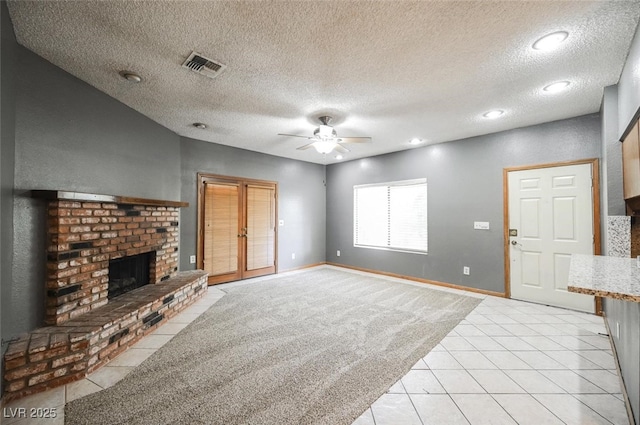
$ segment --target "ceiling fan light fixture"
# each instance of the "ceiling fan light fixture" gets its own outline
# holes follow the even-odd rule
[[[532,45],[533,49],[546,51],[553,50],[566,40],[569,34],[565,31],[556,31],[558,32],[551,33],[544,36],[539,39]]]
[[[331,152],[336,147],[337,143],[333,141],[325,140],[323,141],[317,141],[313,143],[313,145],[317,152],[323,154],[327,154]]]
[[[349,152],[349,149],[343,146],[343,143],[366,143],[371,141],[371,137],[359,136],[338,138],[336,130],[329,124],[332,119],[330,116],[322,116],[318,118],[322,124],[314,130],[313,137],[293,134],[279,133],[278,135],[283,136],[303,138],[311,142],[297,148],[299,150],[306,150],[312,147],[319,153],[325,155],[330,153],[335,150],[340,154]]]
[[[336,137],[337,133],[335,131],[331,126],[322,124],[324,125],[320,125],[315,133],[316,136],[322,139],[333,138],[331,137]]]

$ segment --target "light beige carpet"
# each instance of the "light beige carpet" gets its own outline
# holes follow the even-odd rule
[[[229,288],[226,295],[114,387],[69,403],[66,407],[66,423],[99,425],[128,424],[343,424],[348,425],[427,353],[479,303],[478,299],[327,268]]]

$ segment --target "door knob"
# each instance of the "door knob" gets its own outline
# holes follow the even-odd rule
[[[512,240],[511,243],[513,246],[517,246],[518,245],[522,246],[523,245],[514,240]]]

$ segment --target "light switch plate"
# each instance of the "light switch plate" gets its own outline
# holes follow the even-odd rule
[[[490,225],[489,222],[481,222],[477,221],[475,222],[474,223],[474,229],[481,230],[488,230],[490,229]]]

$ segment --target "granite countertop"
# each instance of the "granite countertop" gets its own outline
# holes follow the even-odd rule
[[[573,254],[571,258],[568,285],[568,291],[629,301],[640,302],[640,269],[635,258],[630,258]]]

